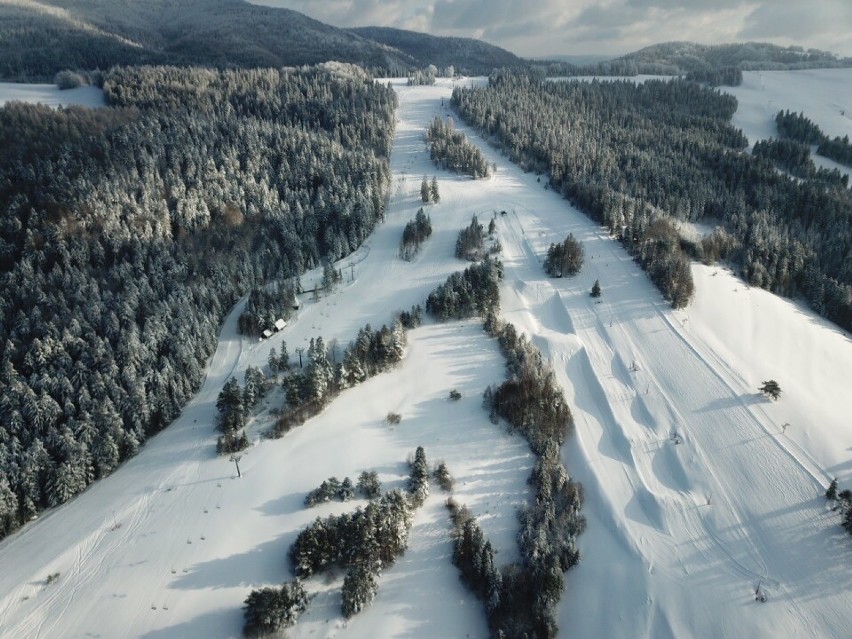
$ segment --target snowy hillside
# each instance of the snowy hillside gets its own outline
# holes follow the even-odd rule
[[[531,175],[523,173],[457,123],[497,166],[495,175],[479,182],[434,170],[421,137],[434,115],[446,115],[451,84],[410,88],[395,80],[401,103],[392,163],[395,180],[387,219],[354,257],[341,261],[346,280],[339,291],[315,303],[307,299],[297,318],[268,342],[242,341],[235,331],[238,308],[229,315],[203,388],[177,421],[112,476],[0,543],[0,637],[229,637],[239,635],[242,601],[252,588],[290,579],[285,552],[299,530],[317,516],[353,507],[336,503],[305,511],[303,496],[326,478],[376,469],[386,487],[402,485],[407,455],[422,444],[430,462],[444,458],[456,479],[456,500],[471,507],[497,548],[500,564],[514,556],[515,507],[529,495],[525,480],[533,460],[524,442],[490,423],[481,407],[481,391],[504,375],[502,358],[476,322],[428,324],[409,333],[408,354],[402,367],[345,392],[320,416],[277,441],[257,441],[240,462],[244,477],[236,479],[234,465],[214,454],[214,401],[225,380],[252,365],[264,366],[270,349],[285,339],[291,353],[313,336],[348,341],[362,325],[389,323],[392,312],[422,301],[433,287],[465,264],[452,257],[457,232],[475,212],[483,222],[494,216],[503,251],[502,315],[528,334],[552,364],[575,415],[576,433],[562,449],[567,468],[585,485],[588,529],[580,539],[583,562],[569,573],[559,613],[560,636],[576,638],[761,637],[846,637],[852,613],[852,591],[847,563],[852,545],[821,496],[832,475],[852,487],[852,394],[852,343],[849,337],[790,301],[748,288],[725,270],[694,266],[698,298],[684,311],[673,312],[617,242]],[[313,606],[288,637],[486,637],[487,631],[479,602],[463,588],[450,561],[449,521],[435,486],[416,518],[407,555],[383,575],[375,605],[346,623],[338,613],[340,579],[309,582]],[[427,207],[435,231],[413,263],[395,256],[404,225],[418,210],[420,177],[438,175],[442,203]],[[549,279],[540,266],[547,248],[570,232],[585,245],[586,265],[574,279]],[[772,404],[756,392],[761,381],[772,377],[782,385],[782,399]],[[587,293],[597,278],[604,290],[599,304]],[[401,424],[391,427],[382,419],[390,410],[402,414]],[[753,600],[758,584],[769,597],[765,604]],[[463,393],[460,402],[446,401],[453,387]],[[259,433],[268,417],[260,416],[251,431]]]
[[[852,135],[852,68],[840,69],[818,69],[798,71],[749,71],[743,73],[743,83],[737,87],[719,87],[735,96],[739,104],[733,119],[734,126],[741,128],[747,137],[751,147],[758,140],[778,137],[774,116],[781,110],[789,110],[795,113],[801,112],[820,127],[828,137]],[[814,146],[810,157],[819,168],[836,169],[852,177],[852,170],[816,153]]]
[[[722,91],[732,94],[737,98],[739,105],[732,124],[742,129],[752,145],[756,140],[778,136],[774,120],[776,114],[782,109],[803,113],[831,137],[849,135],[852,130],[852,69],[842,69],[820,69],[797,71],[747,71],[743,73],[743,83],[737,87],[719,87]]]
[[[34,84],[0,83],[0,107],[8,102],[17,101],[29,103],[39,103],[48,105],[53,107],[60,106],[78,105],[90,107],[98,107],[104,104],[103,92],[95,86],[83,86],[66,90],[61,90],[54,84]]]

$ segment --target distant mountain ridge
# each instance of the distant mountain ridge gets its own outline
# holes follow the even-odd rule
[[[336,28],[289,9],[251,4],[242,0],[0,0],[0,79],[23,81],[51,81],[59,70],[105,70],[114,65],[165,64],[228,67],[276,67],[308,65],[333,60],[357,64],[378,75],[401,75],[432,64],[470,75],[486,75],[496,68],[536,67],[551,75],[709,74],[720,69],[758,70],[852,66],[852,58],[843,58],[822,51],[760,43],[705,45],[688,42],[670,42],[653,45],[617,58],[582,65],[575,55],[573,62],[525,59],[499,47],[471,38],[442,37],[386,27]]]
[[[413,58],[441,68],[453,66],[456,71],[468,75],[486,75],[495,68],[506,67],[524,67],[531,63],[504,49],[472,38],[438,37],[422,33],[386,27],[361,27],[349,29],[349,31],[370,40],[386,45],[402,52]]]
[[[534,68],[549,76],[585,76],[592,75],[615,76],[634,76],[640,74],[665,75],[675,76],[684,75],[689,79],[706,82],[714,86],[741,84],[743,71],[758,70],[790,70],[820,68],[852,67],[852,58],[841,58],[829,52],[793,46],[783,47],[774,44],[753,42],[715,45],[707,45],[690,42],[667,42],[649,46],[635,52],[607,60],[583,64],[562,60],[543,60],[533,63]]]
[[[667,42],[653,45],[614,59],[613,63],[624,61],[639,64],[651,64],[667,66],[679,73],[696,72],[724,67],[735,67],[744,71],[751,70],[786,70],[852,66],[852,58],[841,58],[829,52],[795,46],[784,47],[768,43],[752,42],[714,45],[708,45],[691,42]]]
[[[247,67],[278,67],[314,64],[331,60],[359,64],[379,75],[404,75],[411,70],[433,64],[441,67],[452,66],[467,73],[487,74],[493,67],[525,65],[525,61],[501,48],[466,38],[440,38],[423,34],[383,28],[339,29],[288,9],[260,6],[237,0],[0,0],[0,79],[49,81],[61,69],[106,69],[115,64],[182,64]]]

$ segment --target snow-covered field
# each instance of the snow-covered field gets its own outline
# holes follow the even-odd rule
[[[758,140],[778,137],[775,118],[779,110],[789,110],[796,113],[801,112],[820,127],[825,134],[831,137],[852,136],[852,68],[839,69],[820,69],[796,71],[755,71],[743,72],[743,83],[737,87],[720,87],[720,89],[735,96],[739,104],[733,119],[734,126],[742,129],[749,141],[750,148]],[[852,178],[852,169],[817,154],[815,145],[810,156],[818,167],[836,169]]]
[[[465,266],[452,257],[456,233],[476,212],[485,224],[496,211],[506,275],[502,290],[503,316],[528,333],[552,364],[574,412],[577,433],[563,448],[566,466],[585,485],[588,529],[580,540],[583,562],[568,574],[559,617],[561,636],[581,638],[756,637],[847,637],[852,614],[851,542],[821,496],[832,475],[844,486],[852,484],[852,340],[796,304],[748,287],[722,268],[694,267],[698,297],[685,311],[671,311],[644,275],[608,234],[468,132],[498,166],[495,176],[478,182],[437,171],[429,164],[421,132],[451,94],[449,81],[430,87],[396,85],[401,101],[393,158],[394,184],[388,218],[353,259],[340,291],[316,303],[308,301],[296,321],[266,343],[244,341],[234,332],[239,307],[227,319],[204,386],[176,423],[148,443],[139,456],[68,504],[45,515],[0,545],[0,637],[232,637],[240,632],[242,601],[252,588],[289,579],[285,552],[299,530],[316,516],[350,507],[338,504],[303,510],[303,495],[330,475],[355,477],[363,469],[376,469],[387,486],[401,485],[408,453],[422,444],[430,461],[445,458],[456,479],[456,499],[473,507],[503,562],[514,557],[515,506],[528,495],[525,481],[532,459],[522,441],[491,425],[480,405],[481,390],[503,376],[503,359],[475,322],[429,324],[409,333],[408,357],[399,369],[342,394],[323,414],[278,441],[257,441],[240,462],[244,477],[236,480],[233,464],[214,455],[214,400],[228,376],[265,363],[268,350],[286,340],[291,353],[313,336],[348,341],[362,325],[389,322],[393,311],[420,302],[447,274]],[[416,516],[407,555],[383,575],[375,604],[346,624],[339,614],[339,579],[310,582],[317,597],[291,637],[484,637],[488,633],[480,604],[461,586],[450,560],[449,526],[439,490]],[[412,264],[394,257],[403,226],[419,207],[420,178],[438,173],[442,202],[429,208],[435,233]],[[545,277],[539,263],[548,245],[570,232],[585,243],[586,265],[576,278],[556,281]],[[785,392],[772,404],[756,393],[760,381],[772,377]],[[402,423],[391,428],[381,420],[389,410],[403,414]],[[587,294],[596,278],[604,290],[599,304]],[[753,601],[757,583],[769,594],[766,604]],[[464,395],[456,404],[445,399],[453,387]]]
[[[839,69],[821,69],[794,71],[744,71],[742,85],[735,87],[719,87],[722,91],[732,94],[737,98],[739,105],[732,123],[744,131],[751,145],[757,140],[778,137],[774,119],[779,110],[789,110],[796,113],[800,112],[820,126],[824,133],[832,137],[852,134],[852,68]]]
[[[41,103],[53,107],[75,105],[90,107],[104,106],[104,99],[102,90],[92,86],[83,86],[73,89],[61,90],[54,84],[32,84],[4,83],[0,82],[0,108],[8,102],[16,101],[30,103]]]

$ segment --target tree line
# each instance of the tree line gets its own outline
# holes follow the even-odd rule
[[[202,382],[204,364],[216,348],[218,328],[229,308],[247,291],[271,280],[283,280],[355,249],[383,216],[390,174],[387,160],[393,133],[394,91],[372,82],[319,69],[228,71],[150,67],[114,69],[105,75],[104,88],[109,107],[56,109],[13,103],[0,110],[0,291],[0,493],[0,534],[81,492],[93,480],[107,475],[175,417]]]
[[[846,166],[852,167],[852,144],[850,144],[849,136],[831,138],[827,135],[813,122],[801,113],[793,113],[788,110],[781,110],[776,116],[776,123],[779,134],[783,139],[793,140],[808,145],[817,145],[817,153]]]
[[[491,313],[499,313],[499,294],[498,283],[502,278],[503,266],[499,260],[486,257],[483,261],[473,264],[463,271],[451,274],[446,281],[428,295],[425,310],[441,322],[450,319],[461,319],[473,317],[484,317]]]

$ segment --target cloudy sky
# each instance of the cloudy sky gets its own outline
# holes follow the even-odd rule
[[[750,40],[817,48],[852,56],[852,0],[440,0],[249,0],[254,3],[291,8],[334,26],[389,26],[440,35],[472,37],[503,47],[519,55],[528,57],[567,54],[623,54],[660,41],[687,40],[705,43],[719,43]]]

